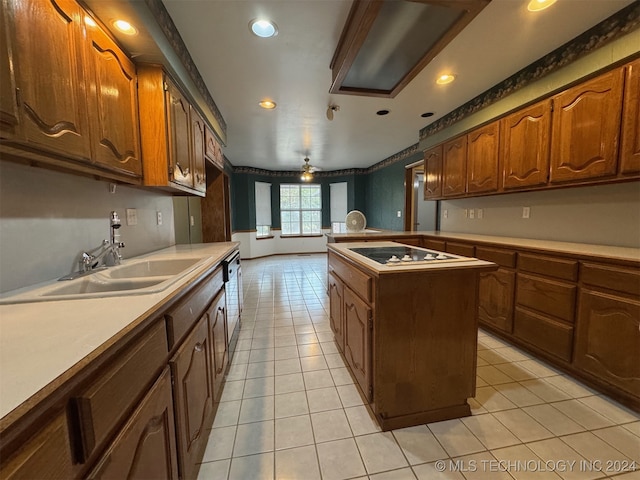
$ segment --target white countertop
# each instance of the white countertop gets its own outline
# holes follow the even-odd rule
[[[616,259],[628,261],[640,261],[640,248],[621,247],[608,245],[599,245],[524,238],[495,236],[439,231],[416,231],[412,232],[402,231],[386,231],[337,234],[330,234],[331,237],[345,239],[352,237],[359,239],[364,237],[371,238],[378,236],[423,236],[442,237],[446,239],[456,239],[471,242],[480,242],[515,247],[544,250],[561,254],[591,256],[606,259]]]
[[[349,249],[356,248],[395,247],[402,245],[401,240],[396,242],[391,241],[334,243],[327,244],[328,248],[340,253],[364,266],[370,270],[379,274],[385,274],[405,272],[430,271],[442,270],[491,267],[496,265],[493,263],[473,258],[469,258],[447,253],[447,256],[454,257],[455,261],[434,261],[422,263],[401,262],[393,265],[381,264]],[[427,252],[432,250],[419,247],[409,246],[410,248]]]
[[[123,330],[133,326],[158,310],[201,274],[221,261],[238,246],[236,241],[206,244],[179,245],[127,260],[122,263],[147,258],[183,258],[202,257],[207,259],[193,270],[161,292],[141,295],[114,296],[99,298],[0,305],[0,419],[62,375],[72,375],[79,362],[92,354],[99,347],[107,342],[115,342]]]

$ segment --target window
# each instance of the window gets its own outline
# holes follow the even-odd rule
[[[321,185],[309,185],[281,184],[280,189],[281,229],[282,235],[317,235],[321,234],[322,221],[322,213]]]
[[[346,233],[346,225],[345,221],[347,213],[347,182],[341,182],[339,183],[334,183],[330,184],[330,213],[331,217],[332,233]]]
[[[271,226],[272,222],[271,213],[271,184],[262,182],[255,182],[256,221],[256,238],[262,238],[271,236]]]

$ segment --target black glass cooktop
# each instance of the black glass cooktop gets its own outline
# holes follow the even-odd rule
[[[407,246],[390,246],[386,247],[373,247],[349,248],[349,250],[364,256],[381,264],[394,263],[389,261],[394,255],[399,263],[411,262],[427,262],[431,261],[436,262],[444,260],[449,260],[457,258],[440,252],[431,250],[414,248]]]

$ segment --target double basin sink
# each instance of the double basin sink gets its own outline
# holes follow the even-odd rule
[[[187,274],[201,265],[206,259],[206,258],[170,258],[160,259],[134,260],[118,266],[111,267],[68,281],[51,283],[39,288],[32,289],[0,298],[0,304],[26,303],[30,302],[92,298],[127,295],[139,295],[159,292],[164,290]]]

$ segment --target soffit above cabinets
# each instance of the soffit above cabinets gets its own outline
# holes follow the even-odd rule
[[[330,66],[332,71],[331,93],[393,98],[441,51],[456,37],[491,0],[355,0],[352,6]]]

